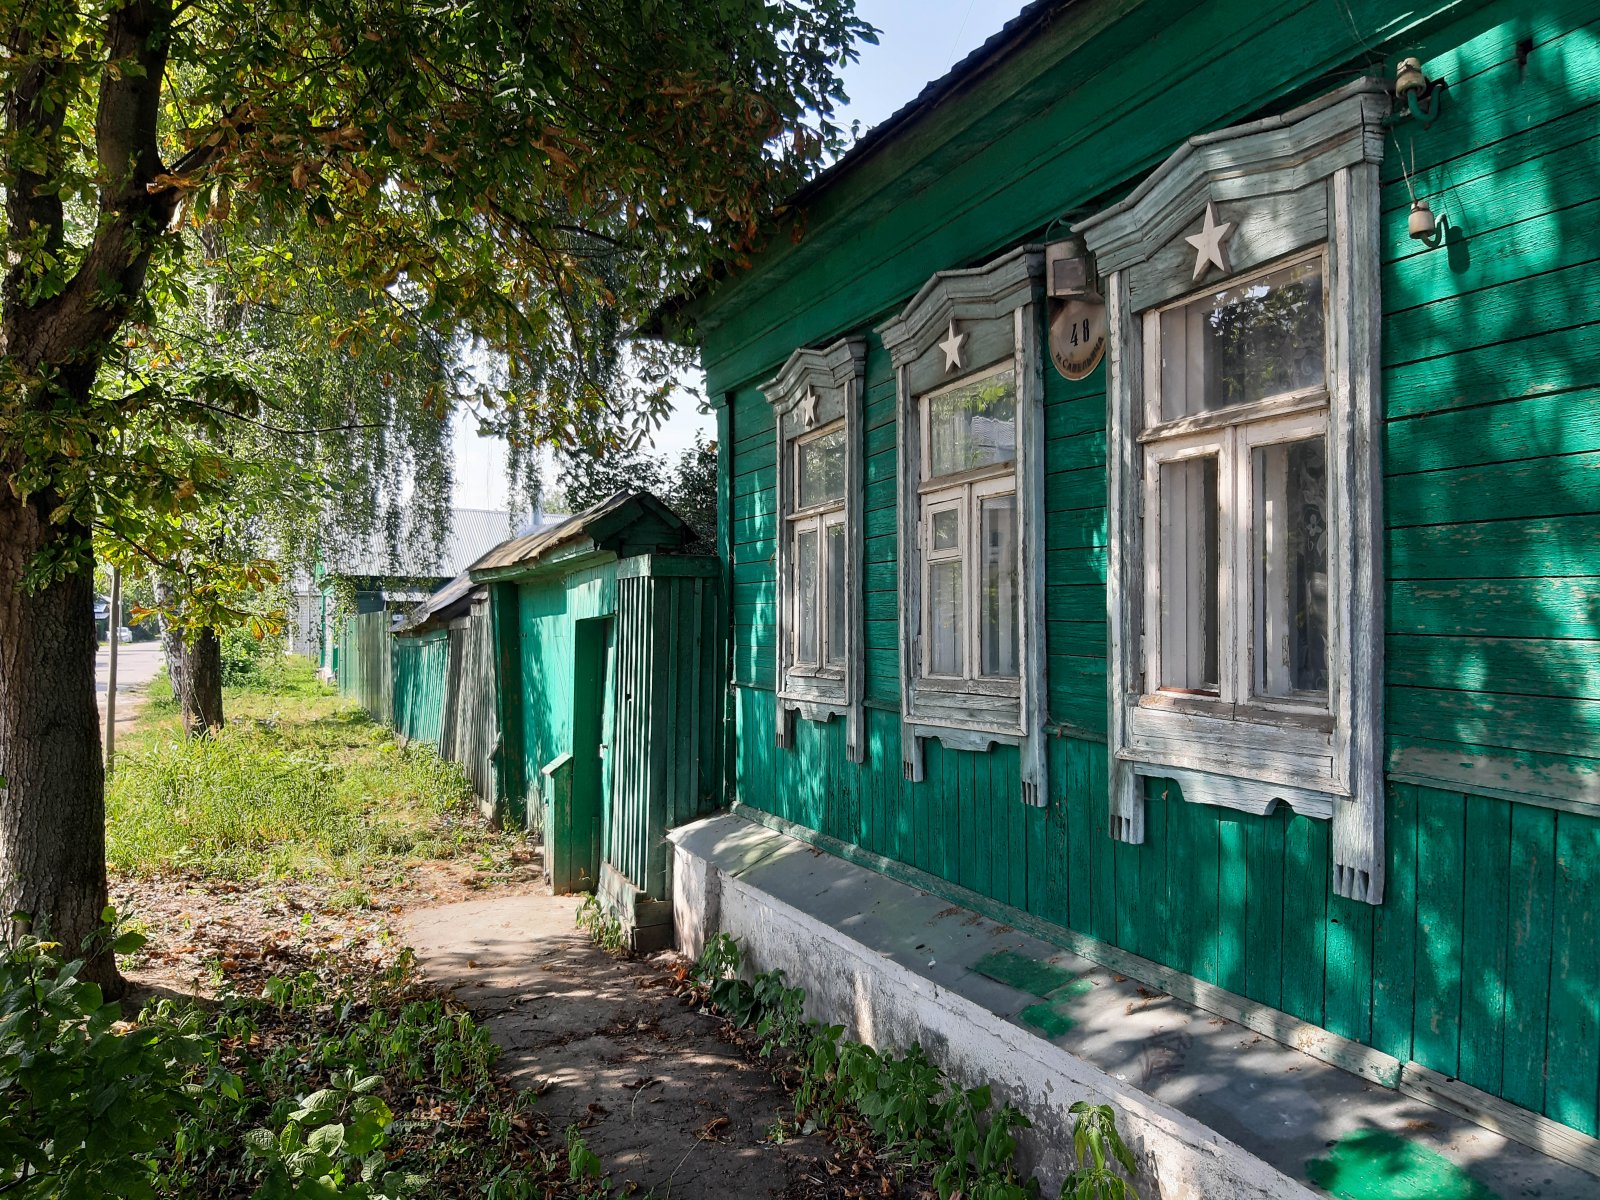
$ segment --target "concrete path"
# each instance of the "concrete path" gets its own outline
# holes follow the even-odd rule
[[[778,1118],[792,1119],[792,1102],[766,1071],[720,1037],[718,1022],[684,1006],[661,986],[669,960],[626,962],[608,956],[574,927],[577,898],[517,895],[416,910],[406,915],[403,932],[427,977],[448,988],[482,1021],[505,1052],[499,1065],[519,1086],[540,1091],[539,1107],[557,1138],[575,1122],[618,1188],[630,1181],[657,1200],[725,1200],[730,1197],[805,1197],[815,1194],[813,1180],[825,1176],[826,1146],[816,1137],[796,1138],[791,1129],[782,1145],[767,1139]]]

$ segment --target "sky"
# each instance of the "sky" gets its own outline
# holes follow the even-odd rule
[[[1024,0],[857,0],[858,14],[879,29],[879,45],[861,45],[859,59],[846,69],[844,79],[849,103],[838,116],[842,126],[860,120],[862,132],[881,122],[989,37],[1022,9]],[[470,417],[458,413],[455,429],[455,503],[460,507],[499,509],[507,508],[506,451],[503,441],[477,437]],[[687,396],[655,436],[655,450],[672,458],[693,443],[697,433],[714,436],[714,419]]]

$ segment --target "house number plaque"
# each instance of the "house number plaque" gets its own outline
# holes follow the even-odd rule
[[[1049,337],[1051,356],[1058,371],[1068,380],[1083,380],[1098,366],[1105,352],[1107,331],[1105,303],[1097,298],[1076,297],[1052,302]]]

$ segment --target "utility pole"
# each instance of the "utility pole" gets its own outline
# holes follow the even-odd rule
[[[113,566],[111,594],[108,628],[109,637],[108,680],[104,734],[104,769],[107,779],[112,775],[115,750],[115,720],[118,658],[120,642],[121,608],[120,583],[120,567]]]

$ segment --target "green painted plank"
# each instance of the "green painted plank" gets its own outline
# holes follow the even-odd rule
[[[1385,518],[1390,527],[1502,521],[1511,518],[1546,517],[1594,513],[1600,506],[1600,450],[1504,463],[1493,463],[1389,478],[1385,486]],[[1593,561],[1600,561],[1592,542],[1585,545]]]
[[[1452,579],[1467,580],[1522,577],[1568,577],[1594,574],[1597,567],[1595,546],[1600,544],[1600,513],[1531,519],[1495,520],[1467,524],[1418,526],[1391,530],[1386,535],[1390,580]]]
[[[1600,700],[1600,640],[1425,636],[1396,635],[1386,639],[1385,680],[1392,685]]]
[[[1387,621],[1390,633],[1439,634],[1525,638],[1559,638],[1600,639],[1600,607],[1594,599],[1600,592],[1600,577],[1582,578],[1479,579],[1437,581],[1394,581],[1388,585]],[[1062,608],[1085,607],[1075,596],[1063,597]]]
[[[1510,927],[1508,895],[1512,803],[1468,794],[1465,799],[1466,817],[1464,878],[1467,882],[1463,912],[1460,1077],[1469,1084],[1491,1094],[1498,1094],[1502,1086],[1503,1070],[1507,940]]]
[[[1566,207],[1542,213],[1519,207],[1514,195],[1507,195],[1498,211],[1507,215],[1515,214],[1521,219],[1489,229],[1476,226],[1468,232],[1447,230],[1447,248],[1444,253],[1416,254],[1385,264],[1382,285],[1386,324],[1412,309],[1456,297],[1481,298],[1492,290],[1570,268],[1583,269],[1594,260],[1593,247],[1585,245],[1582,236],[1600,213],[1600,202],[1591,195]],[[1406,225],[1392,216],[1386,226],[1398,238]],[[1591,145],[1585,154],[1592,172],[1600,164]]]
[[[1342,1036],[1366,1044],[1371,1041],[1373,906],[1329,894],[1325,954],[1325,1028]]]
[[[1513,806],[1509,870],[1510,934],[1508,944],[1505,1000],[1503,1097],[1535,1112],[1543,1111],[1546,1094],[1546,1037],[1551,977],[1551,934],[1553,915],[1555,812],[1521,805]]]
[[[1504,400],[1569,393],[1577,386],[1600,377],[1600,322],[1532,333],[1506,345],[1469,348],[1449,342],[1453,353],[1388,368],[1382,373],[1385,412],[1390,419],[1471,408]]]
[[[1246,840],[1246,867],[1248,883],[1245,934],[1245,981],[1242,994],[1273,1007],[1281,1003],[1282,975],[1281,939],[1286,881],[1284,873],[1284,838],[1287,825],[1286,812],[1281,810],[1268,817],[1246,819],[1243,823]]]
[[[1255,822],[1262,819],[1218,810],[1218,936],[1217,983],[1235,994],[1247,994],[1247,924],[1249,883],[1245,821]]]
[[[1384,431],[1384,470],[1390,475],[1426,472],[1600,450],[1600,393],[1587,386],[1575,390],[1511,400],[1465,409],[1454,409],[1386,423]]]
[[[1095,937],[1093,905],[1093,845],[1106,836],[1107,818],[1105,783],[1097,780],[1092,786],[1089,771],[1089,746],[1078,739],[1063,739],[1061,744],[1066,789],[1064,799],[1065,816],[1061,823],[1066,841],[1067,860],[1069,864],[1058,899],[1064,901],[1064,923],[1071,928]]]
[[[1141,920],[1137,939],[1141,955],[1159,962],[1167,962],[1172,952],[1170,926],[1173,892],[1170,877],[1170,834],[1167,827],[1169,810],[1165,804],[1146,804],[1146,841],[1140,848],[1140,881],[1142,896],[1139,912]]]
[[[1544,1114],[1592,1136],[1599,1132],[1596,1104],[1600,1104],[1600,913],[1596,913],[1596,900],[1600,895],[1600,819],[1565,812],[1556,814],[1551,982],[1548,1033],[1548,1078]]]
[[[1178,970],[1193,973],[1196,941],[1193,918],[1194,909],[1192,887],[1195,832],[1199,822],[1207,814],[1201,808],[1167,797],[1166,789],[1157,782],[1146,785],[1147,822],[1152,811],[1160,809],[1163,815],[1161,819],[1166,831],[1169,927],[1164,962]]]
[[[1093,798],[1091,809],[1095,817],[1095,828],[1098,832],[1089,838],[1089,886],[1091,890],[1091,935],[1102,941],[1114,943],[1117,925],[1114,862],[1114,841],[1109,835],[1108,802],[1106,795],[1109,772],[1106,747],[1099,744],[1085,744],[1087,777]]]
[[[1285,893],[1283,928],[1283,1010],[1315,1025],[1323,1025],[1325,1014],[1325,945],[1327,905],[1331,872],[1326,822],[1292,814],[1285,835],[1285,878],[1296,881]]]
[[[1372,995],[1372,1045],[1404,1063],[1413,1057],[1412,1033],[1416,986],[1417,872],[1419,803],[1417,786],[1397,782],[1388,786],[1385,839],[1388,858],[1384,902],[1374,916],[1374,973]]]
[[[1115,944],[1134,953],[1141,953],[1142,913],[1147,899],[1142,869],[1145,846],[1115,840],[1112,844],[1112,869],[1114,873],[1115,901]]]
[[[1582,318],[1589,310],[1595,259],[1462,296],[1452,297],[1385,316],[1383,334],[1384,366],[1394,366],[1437,357],[1446,346],[1452,355],[1469,348],[1503,345],[1534,335],[1589,323]]]
[[[1393,686],[1386,691],[1386,720],[1392,727],[1405,729],[1409,735],[1443,742],[1493,746],[1500,745],[1527,751],[1583,756],[1592,753],[1600,741],[1600,701],[1512,695],[1495,695]]]
[[[1413,1034],[1415,1059],[1446,1075],[1456,1076],[1459,1065],[1462,988],[1465,805],[1463,795],[1428,788],[1418,788],[1419,824],[1417,847],[1416,1007]]]
[[[1220,926],[1220,880],[1221,810],[1190,805],[1195,821],[1191,873],[1191,891],[1193,910],[1191,929],[1195,945],[1192,961],[1192,973],[1210,983],[1220,983],[1224,938]],[[1175,803],[1187,803],[1177,799],[1182,791],[1172,783],[1166,790]]]

